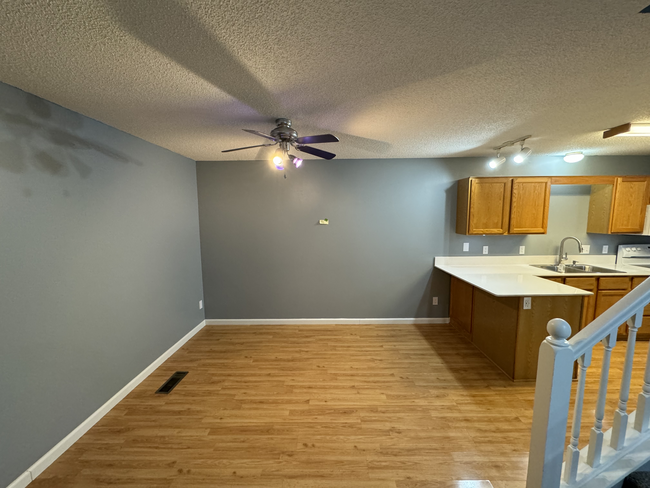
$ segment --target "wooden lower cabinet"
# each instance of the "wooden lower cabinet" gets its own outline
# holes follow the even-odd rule
[[[595,318],[596,308],[596,296],[598,283],[597,278],[591,277],[582,277],[580,278],[566,278],[565,284],[576,288],[594,293],[595,294],[583,297],[582,313],[579,328],[580,330],[588,325]]]
[[[466,282],[457,278],[452,276],[450,288],[450,322],[467,338],[471,339],[472,325],[472,307],[474,287]]]
[[[548,335],[546,328],[549,319],[561,317],[574,327],[572,334],[577,333],[582,310],[582,296],[533,296],[531,309],[523,310],[523,297],[497,297],[474,287],[472,321],[472,342],[480,350],[510,378],[514,380],[532,380],[536,378],[538,356],[540,345]]]
[[[599,279],[598,288],[596,299],[596,308],[595,317],[599,316],[625,296],[631,289],[631,277],[604,277]],[[627,326],[624,322],[619,328],[617,336],[617,340],[627,340]]]
[[[644,315],[642,325],[639,329],[637,333],[637,340],[644,340],[642,341],[650,340],[650,304],[644,308]],[[645,277],[633,277],[632,280],[632,289],[636,288],[640,284],[648,278]]]

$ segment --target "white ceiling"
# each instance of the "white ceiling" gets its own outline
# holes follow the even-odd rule
[[[196,160],[256,159],[265,155],[256,149],[222,155],[222,149],[265,143],[263,139],[239,130],[244,127],[269,133],[276,117],[290,117],[300,135],[334,132],[342,142],[317,146],[337,153],[339,158],[397,158],[492,155],[491,146],[531,133],[529,145],[536,153],[559,154],[578,149],[590,154],[650,154],[650,138],[602,138],[602,130],[627,122],[650,122],[650,14],[638,14],[650,0],[547,0],[543,1],[383,0],[328,1],[296,0],[3,0],[0,6],[0,80]]]

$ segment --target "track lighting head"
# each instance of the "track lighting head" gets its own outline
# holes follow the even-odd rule
[[[502,164],[506,161],[506,158],[501,156],[499,151],[497,154],[495,158],[489,161],[488,166],[493,169],[494,169]]]
[[[531,153],[531,149],[527,147],[524,147],[524,141],[521,142],[521,147],[520,151],[516,154],[515,155],[513,159],[515,163],[520,164],[524,162],[528,157]]]

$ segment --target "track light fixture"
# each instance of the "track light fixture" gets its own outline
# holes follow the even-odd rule
[[[493,169],[504,163],[507,159],[499,154],[501,150],[506,147],[513,146],[518,143],[522,144],[519,152],[514,156],[514,161],[518,164],[523,163],[526,159],[532,152],[530,148],[523,146],[526,140],[531,137],[531,135],[527,135],[511,141],[505,142],[502,144],[493,148],[497,153],[497,157],[489,161],[488,166]]]

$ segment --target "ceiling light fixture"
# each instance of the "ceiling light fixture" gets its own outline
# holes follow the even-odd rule
[[[526,159],[532,152],[530,148],[524,147],[524,142],[529,138],[533,136],[527,135],[522,137],[521,137],[514,140],[505,142],[502,144],[493,148],[497,153],[497,157],[493,159],[488,163],[489,167],[493,169],[502,164],[506,161],[505,157],[500,156],[500,151],[506,147],[513,146],[518,143],[522,144],[519,152],[515,155],[514,160],[517,164],[523,163]]]
[[[273,159],[272,158],[273,163],[278,170],[283,170],[284,168],[284,154],[282,150],[278,148],[275,153]]]
[[[495,158],[489,161],[488,166],[493,169],[504,163],[506,160],[506,158],[501,156],[499,151],[497,154]]]
[[[571,153],[567,153],[564,157],[564,161],[568,163],[576,163],[584,159],[584,154],[581,152],[569,152]]]
[[[303,160],[302,158],[294,156],[295,155],[289,155],[289,158],[296,168],[298,168],[302,166]]]
[[[603,136],[604,139],[616,136],[650,137],[650,123],[627,123],[604,131]]]
[[[521,147],[520,151],[516,154],[515,155],[513,159],[515,163],[520,164],[524,162],[528,157],[531,153],[531,149],[527,147],[524,147],[524,141],[521,141]]]

